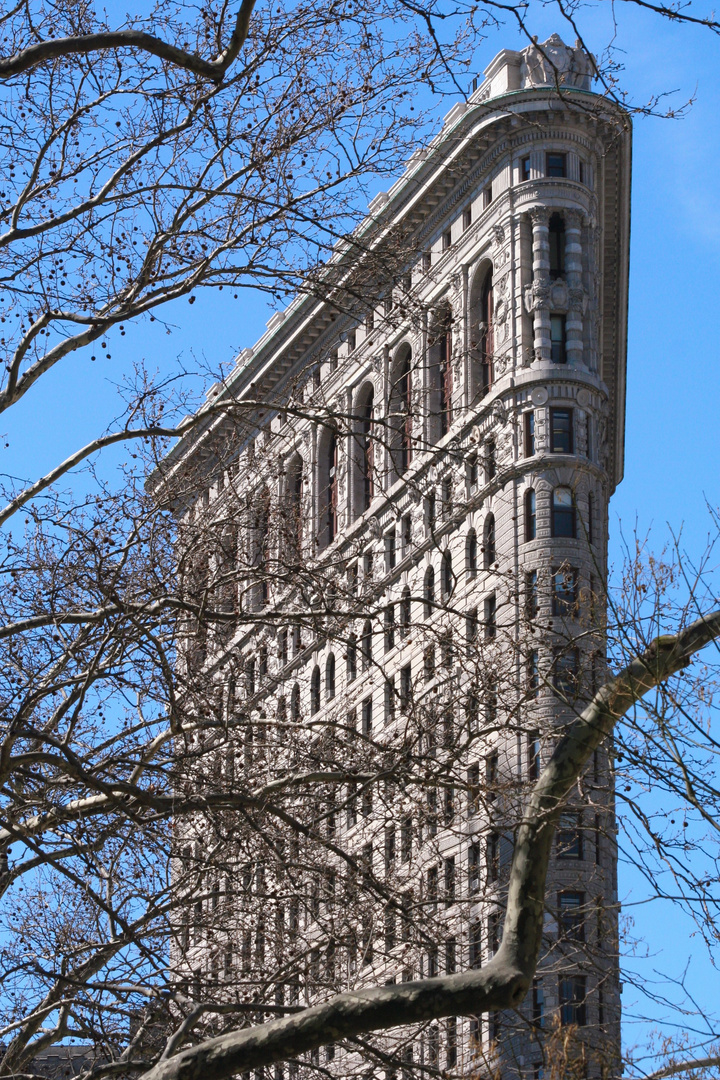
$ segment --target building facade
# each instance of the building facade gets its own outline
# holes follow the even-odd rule
[[[499,53],[468,100],[453,106],[435,140],[415,154],[393,189],[374,198],[366,221],[329,263],[326,298],[301,297],[271,319],[263,337],[209,393],[205,421],[174,448],[163,467],[169,481],[190,473],[178,514],[185,581],[208,618],[188,623],[182,673],[217,718],[217,734],[198,748],[197,775],[208,792],[227,784],[255,792],[246,814],[189,827],[179,838],[176,880],[189,899],[173,962],[209,994],[257,1004],[257,1015],[310,1002],[349,987],[428,977],[484,963],[501,940],[504,886],[521,806],[557,736],[603,678],[608,501],[622,475],[631,143],[628,116],[591,90],[591,59],[552,36],[543,46]],[[343,1076],[453,1074],[466,1076],[615,1075],[619,1060],[618,912],[611,767],[601,749],[561,820],[548,884],[545,951],[530,998],[517,1015],[461,1017],[353,1046],[332,1047],[287,1069]]]

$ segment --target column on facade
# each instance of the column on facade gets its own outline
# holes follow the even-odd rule
[[[310,490],[310,533],[311,539],[310,550],[313,554],[317,551],[318,541],[319,509],[319,483],[317,453],[318,432],[316,423],[312,423],[310,429],[310,466],[309,470]]]
[[[421,392],[421,417],[422,421],[421,436],[421,448],[425,449],[430,443],[430,401],[431,385],[429,361],[429,338],[428,313],[424,310],[422,320],[421,341],[420,345],[422,362],[419,366]]]
[[[391,404],[390,400],[391,390],[391,360],[390,349],[388,345],[383,345],[380,392],[378,396],[379,400],[375,407],[375,414],[384,420],[391,415]],[[393,481],[391,446],[392,432],[389,426],[381,426],[376,429],[381,433],[380,442],[382,449],[382,466],[381,470],[376,469],[376,477],[381,477],[381,483],[383,490],[388,490]]]
[[[567,210],[565,214],[565,270],[568,289],[568,309],[566,321],[566,348],[567,362],[573,366],[581,366],[583,361],[583,319],[584,297],[582,285],[582,255],[581,238],[582,218],[580,212],[575,210]]]
[[[452,352],[449,360],[452,376],[452,415],[454,419],[463,410],[465,402],[463,372],[466,365],[462,363],[465,352],[465,319],[466,305],[465,301],[466,289],[465,282],[467,275],[466,267],[461,275],[457,274],[453,277],[452,288],[448,297],[451,313]]]
[[[549,303],[550,277],[549,210],[544,207],[535,207],[529,212],[532,225],[533,274],[533,285],[532,290],[534,303],[533,320],[534,351],[536,360],[543,359],[548,361],[551,357],[551,327]]]

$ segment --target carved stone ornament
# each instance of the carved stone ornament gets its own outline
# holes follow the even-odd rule
[[[568,306],[573,309],[581,311],[584,315],[588,306],[588,297],[584,289],[580,288],[573,288],[568,290]]]
[[[507,291],[509,279],[509,274],[506,273],[500,277],[496,282],[493,282],[493,291],[496,296],[501,297],[505,297]]]
[[[544,206],[534,206],[529,211],[530,218],[533,225],[543,225],[548,226],[550,217],[550,209]]]
[[[504,425],[507,419],[507,414],[504,405],[500,400],[496,400],[493,404],[492,411],[494,417],[498,424]],[[495,366],[497,368],[498,361],[496,359]]]
[[[544,387],[535,387],[531,394],[532,403],[536,406],[542,406],[548,401],[548,390]]]
[[[307,428],[303,433],[302,437],[305,447],[309,447],[311,439],[311,428]]]
[[[377,540],[380,536],[382,531],[381,526],[379,520],[375,517],[369,519],[368,528],[371,535]]]
[[[499,245],[503,243],[505,239],[505,232],[503,228],[500,224],[494,224],[491,229],[491,234],[496,245]]]
[[[590,402],[590,392],[582,386],[578,391],[576,399],[579,407],[586,409]]]
[[[508,316],[509,312],[509,306],[504,298],[500,297],[495,304],[494,313],[495,325],[504,323]]]
[[[503,356],[499,357],[496,356],[493,363],[494,371],[496,377],[501,377],[507,372],[507,358]],[[503,332],[503,338],[507,335]],[[498,405],[501,403],[497,402],[494,404]],[[504,423],[504,416],[502,421]]]
[[[551,287],[550,294],[551,306],[553,310],[567,310],[569,299],[569,292],[567,284],[564,280],[560,279],[554,282]]]
[[[583,50],[578,39],[574,47],[566,46],[558,34],[553,34],[546,41],[539,45],[535,36],[532,44],[522,51],[521,72],[521,89],[538,87],[562,85],[590,91],[595,67],[592,57]]]
[[[481,440],[481,432],[479,427],[476,425],[472,427],[469,438],[471,443],[478,444]]]
[[[530,285],[526,286],[524,293],[524,301],[526,310],[530,315],[537,309],[547,308],[551,293],[550,285],[537,278]]]

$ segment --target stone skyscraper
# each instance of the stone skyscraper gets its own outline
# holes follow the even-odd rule
[[[631,140],[628,116],[591,90],[591,59],[554,36],[542,45],[498,53],[469,99],[453,106],[433,142],[416,152],[398,183],[372,201],[365,224],[335,254],[316,289],[270,319],[267,331],[208,396],[205,424],[177,444],[164,464],[168,478],[191,474],[178,515],[188,581],[228,621],[189,629],[183,671],[206,684],[221,724],[201,783],[243,783],[267,798],[210,842],[206,825],[179,837],[178,880],[213,847],[214,855],[178,939],[175,965],[219,997],[273,1009],[296,1006],[351,986],[423,978],[483,963],[501,940],[505,880],[520,808],[558,732],[604,675],[603,627],[609,497],[622,477]],[[519,1014],[453,1018],[367,1043],[330,1048],[287,1071],[322,1069],[344,1077],[446,1070],[464,1075],[539,1076],[553,1032],[572,1026],[580,1076],[613,1076],[619,1057],[618,917],[612,783],[607,754],[600,750],[560,822],[547,891],[546,946],[531,995]],[[282,814],[266,807],[282,798]]]

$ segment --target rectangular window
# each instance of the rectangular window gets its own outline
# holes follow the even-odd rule
[[[445,858],[444,863],[444,898],[445,906],[448,907],[454,903],[456,898],[456,861],[454,856]]]
[[[496,613],[496,595],[494,594],[484,600],[484,635],[486,639],[491,639],[495,638],[497,632]]]
[[[490,184],[482,191],[483,208],[487,208],[491,204],[492,200],[492,188]]]
[[[573,454],[573,409],[553,408],[550,410],[551,428],[551,453]]]
[[[428,273],[431,268],[431,251],[425,251],[422,255],[422,266],[423,272]]]
[[[558,936],[567,940],[581,942],[585,941],[584,916],[584,906],[585,900],[583,892],[563,891],[558,894]]]
[[[575,811],[567,811],[560,815],[557,834],[557,858],[567,860],[583,860],[583,839],[580,813]]]
[[[566,316],[561,314],[551,314],[550,318],[551,328],[550,326],[551,359],[553,363],[560,364],[566,363]]]
[[[351,354],[356,348],[356,331],[352,330],[354,331],[349,332],[347,336],[348,349]]]
[[[553,679],[553,685],[561,696],[571,699],[577,695],[579,688],[579,653],[577,648],[557,650],[554,662]]]
[[[496,750],[485,757],[485,776],[488,802],[494,800],[497,790],[499,757]]]
[[[477,813],[479,808],[480,786],[480,781],[479,764],[470,765],[467,771],[467,788],[468,810],[468,817],[471,818]]]
[[[559,991],[560,1021],[563,1026],[571,1025],[584,1026],[586,1022],[586,977],[578,975],[560,976],[559,981]]]
[[[412,542],[412,518],[410,514],[406,514],[402,520],[402,559],[408,556],[411,550]]]
[[[466,639],[468,644],[472,644],[477,638],[478,626],[478,614],[477,609],[472,609],[466,616]]]
[[[401,712],[406,713],[410,708],[412,696],[412,679],[411,664],[406,664],[400,671],[400,708]]]
[[[566,153],[548,152],[546,155],[546,176],[549,177],[563,178],[567,176],[566,167]]]
[[[432,837],[437,834],[438,813],[438,792],[436,787],[432,786],[427,788],[426,796],[427,810],[427,826],[428,836]],[[437,880],[437,869],[435,872]]]
[[[455,974],[457,965],[457,941],[454,936],[448,938],[445,943],[445,971],[447,975]]]
[[[578,585],[578,574],[576,569],[565,566],[552,568],[552,612],[553,616],[572,617],[577,613]]]
[[[429,868],[426,875],[426,899],[429,912],[436,909],[438,897],[438,868],[435,866]]]
[[[451,230],[446,230],[442,235],[442,250],[445,251],[449,250],[452,245],[452,241]]]
[[[385,568],[387,574],[394,569],[396,564],[396,540],[394,529],[385,534],[384,538],[385,558]]]
[[[534,978],[532,992],[532,1021],[534,1026],[541,1028],[544,1026],[544,994],[542,981]]]
[[[528,778],[531,782],[535,781],[539,778],[541,765],[540,750],[540,740],[538,731],[531,731],[527,737],[527,770]]]
[[[401,825],[401,861],[404,863],[410,862],[412,854],[412,819],[409,815],[403,818]]]
[[[531,176],[530,157],[528,156],[522,159],[520,169],[521,182],[529,181]]]
[[[538,573],[536,569],[525,573],[525,612],[526,618],[531,619],[536,618],[538,611]]]
[[[424,504],[424,513],[426,532],[428,535],[432,533],[435,527],[436,521],[436,500],[435,493],[431,492],[425,497]]]
[[[479,700],[476,692],[471,692],[466,696],[465,707],[466,721],[469,732],[474,733],[477,729],[479,713]]]
[[[446,1022],[446,1067],[449,1069],[456,1068],[458,1057],[457,1022],[456,1017],[449,1017]]]
[[[539,690],[539,681],[538,650],[534,649],[529,651],[527,658],[526,677],[527,675],[527,694],[530,699],[537,699]]]
[[[479,481],[479,471],[477,454],[473,453],[467,460],[467,484],[469,492],[473,492],[477,489]]]
[[[472,895],[478,892],[480,885],[480,846],[478,842],[474,841],[468,846],[468,894]]]
[[[478,921],[471,924],[469,931],[469,967],[474,968],[479,968],[482,964],[482,924]]]
[[[362,702],[362,733],[364,737],[369,738],[372,734],[372,697],[369,697]]]
[[[384,652],[392,651],[395,645],[395,606],[391,604],[386,607],[384,615]]]
[[[472,222],[472,210],[470,206],[467,206],[463,212],[463,230],[467,230],[471,226]]]
[[[531,457],[535,455],[535,414],[534,410],[530,410],[524,413],[524,457]]]
[[[491,956],[495,955],[499,948],[502,936],[502,926],[503,920],[501,911],[495,911],[490,913],[488,920],[488,951]]]

